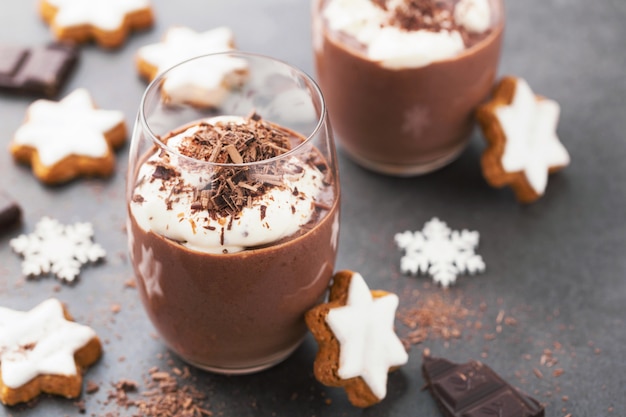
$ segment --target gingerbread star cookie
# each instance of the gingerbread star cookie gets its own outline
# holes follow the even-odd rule
[[[179,68],[175,71],[169,73],[162,84],[162,94],[167,101],[174,103],[185,103],[203,107],[214,107],[219,105],[230,89],[239,87],[246,81],[248,74],[248,65],[245,60],[233,56],[223,55],[218,58],[214,58],[204,66],[200,61],[193,67]],[[201,33],[186,27],[179,26],[168,29],[162,42],[141,47],[136,53],[136,64],[139,74],[150,82],[159,74],[179,63],[198,56],[215,53],[233,51],[235,46],[234,33],[227,27],[220,27]]]
[[[102,349],[99,339],[93,329],[74,322],[62,303],[55,299],[49,299],[27,312],[20,312],[0,306],[0,400],[3,404],[10,405],[29,401],[44,392],[74,399],[79,396],[82,388],[82,371],[97,361],[101,355]]]
[[[321,304],[308,311],[305,316],[306,323],[320,346],[314,364],[314,373],[317,379],[325,385],[343,387],[347,393],[349,401],[357,407],[368,407],[381,401],[386,397],[388,373],[407,363],[408,354],[394,330],[394,319],[399,300],[395,294],[378,290],[370,290],[360,274],[350,271],[340,271],[334,276],[328,303]]]
[[[530,203],[535,201],[545,193],[549,174],[559,171],[570,163],[570,156],[556,134],[560,108],[557,102],[534,94],[525,80],[513,77],[504,77],[495,89],[492,100],[480,107],[477,112],[477,118],[488,144],[481,161],[484,176],[489,184],[495,187],[511,186],[517,198],[521,203]]]
[[[154,17],[149,0],[40,0],[39,11],[44,20],[50,25],[54,35],[59,40],[81,43],[95,40],[97,44],[105,48],[114,48],[123,44],[130,31],[148,28],[153,24]]]
[[[77,89],[60,101],[38,100],[31,104],[27,110],[25,122],[15,133],[9,149],[17,161],[31,165],[34,173],[45,184],[56,184],[68,181],[79,176],[108,176],[112,174],[115,163],[114,149],[122,145],[126,139],[127,133],[123,113],[119,111],[96,109],[88,92],[84,89]]]

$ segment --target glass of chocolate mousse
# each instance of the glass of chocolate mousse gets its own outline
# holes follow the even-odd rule
[[[333,272],[338,242],[340,189],[334,143],[323,97],[315,82],[303,72],[272,58],[245,53],[229,52],[193,58],[165,71],[148,86],[141,103],[130,148],[127,200],[129,247],[140,296],[148,316],[168,347],[190,364],[214,372],[229,374],[253,373],[279,363],[298,347],[307,331],[303,316],[305,311],[322,301]]]
[[[338,143],[344,152],[362,166],[381,173],[400,176],[418,175],[433,171],[453,161],[466,147],[474,124],[474,110],[489,94],[496,76],[504,27],[503,0],[313,0],[313,39],[317,78],[326,99]]]

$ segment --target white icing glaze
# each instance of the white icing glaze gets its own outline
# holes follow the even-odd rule
[[[507,106],[501,106],[496,109],[496,114],[506,137],[504,152],[502,158],[503,169],[507,172],[523,172],[532,188],[539,194],[543,194],[547,185],[549,171],[550,167],[560,167],[568,165],[570,161],[570,155],[557,136],[556,131],[560,112],[560,108],[557,102],[549,99],[538,99],[525,80],[517,78],[514,98],[511,104]]]
[[[346,306],[331,309],[327,315],[326,321],[340,344],[340,357],[338,375],[343,379],[347,379],[360,376],[368,385],[377,398],[382,399],[386,397],[388,372],[391,367],[403,365],[408,361],[408,355],[401,342],[394,330],[395,313],[398,305],[398,297],[394,294],[389,294],[382,297],[374,298],[360,273],[354,273],[351,278]]]
[[[189,103],[195,105],[211,107],[219,106],[229,94],[231,90],[244,84],[248,77],[248,65],[245,60],[226,56],[213,57],[209,62],[198,61],[191,66],[181,67],[172,72],[167,74],[162,86],[162,90],[170,103]]]
[[[3,383],[10,388],[18,388],[39,375],[76,375],[76,365],[73,354],[96,336],[92,328],[64,319],[62,303],[55,299],[49,299],[27,312],[22,312],[0,307],[0,363]]]
[[[455,22],[459,25],[465,27],[469,32],[476,33],[482,33],[489,29],[491,22],[491,12],[489,0],[461,0],[455,7],[454,16]]]
[[[187,27],[179,26],[168,28],[162,42],[146,45],[138,49],[137,54],[138,59],[143,61],[157,68],[159,73],[179,63],[191,58],[207,54],[233,50],[235,42],[233,33],[231,29],[227,27],[220,27],[201,33],[199,33]]]
[[[167,198],[171,191],[170,186],[160,181],[141,181],[142,178],[151,178],[155,167],[145,162],[139,170],[138,179],[140,183],[135,192],[143,197],[142,203],[131,202],[131,212],[140,227],[146,231],[151,231],[179,242],[191,249],[209,253],[238,252],[247,248],[270,243],[295,234],[304,224],[308,223],[315,211],[314,204],[325,187],[322,174],[315,168],[304,164],[295,157],[289,161],[295,167],[302,168],[302,172],[282,177],[285,187],[273,187],[262,197],[255,199],[251,207],[246,207],[231,220],[230,216],[213,219],[207,218],[206,211],[190,210],[194,196],[190,193],[180,195],[168,208]],[[200,189],[206,185],[207,175],[196,175],[185,172],[180,173],[186,183]],[[193,126],[178,135],[168,140],[168,146],[174,150],[185,136],[192,135],[199,127]],[[236,117],[221,117],[205,121],[210,123],[220,120],[243,120]],[[158,153],[149,158],[148,162],[159,160]]]
[[[88,24],[104,30],[116,30],[122,27],[124,19],[130,13],[150,8],[150,2],[145,0],[45,0],[58,10],[54,18],[54,23],[58,26],[64,27],[69,26],[75,26]]]
[[[87,90],[83,89],[77,89],[58,102],[40,99],[36,101],[29,106],[25,123],[19,127],[14,136],[13,143],[17,145],[30,146],[37,149],[40,160],[43,165],[50,166],[71,155],[79,155],[96,158],[105,157],[110,151],[110,146],[105,137],[105,133],[124,122],[124,113],[117,111],[96,109]]]
[[[458,31],[450,30],[442,30],[438,32],[424,30],[408,31],[392,25],[390,22],[393,10],[405,2],[396,1],[389,4],[387,10],[378,7],[370,0],[330,0],[322,12],[331,31],[339,31],[349,35],[365,46],[367,57],[373,61],[380,62],[382,66],[393,69],[425,67],[433,62],[444,60],[455,56],[465,49],[462,37]],[[491,12],[488,0],[463,0],[456,6],[454,19],[471,32],[482,33],[489,29],[491,22]]]

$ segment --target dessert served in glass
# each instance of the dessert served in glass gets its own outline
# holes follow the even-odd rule
[[[488,96],[496,76],[504,27],[503,0],[315,0],[313,8],[313,39],[318,80],[326,99],[339,145],[353,160],[365,167],[381,173],[403,176],[422,174],[440,168],[455,159],[466,146],[474,123],[474,111]]]
[[[166,344],[185,361],[204,369],[220,373],[235,374],[255,372],[277,364],[298,347],[307,331],[303,313],[323,299],[334,269],[339,229],[339,183],[334,144],[322,94],[310,77],[287,64],[259,55],[229,52],[190,59],[164,72],[148,86],[140,106],[131,146],[127,192],[129,247],[141,299],[150,319]]]

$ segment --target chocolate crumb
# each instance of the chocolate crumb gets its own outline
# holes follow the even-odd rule
[[[138,410],[131,415],[136,416],[175,417],[208,417],[214,414],[203,406],[206,396],[191,385],[185,385],[181,383],[191,377],[188,368],[172,372],[177,375],[178,379],[165,371],[160,371],[156,367],[149,370],[150,378],[145,381],[146,389],[140,392],[138,398],[131,398],[127,395],[132,391],[138,391],[138,386],[131,381],[122,380],[115,384],[115,392],[109,393],[109,400],[115,400],[118,406],[126,408],[134,408]]]
[[[89,379],[86,383],[85,392],[88,394],[92,394],[98,392],[100,387],[99,386],[98,384],[90,380]]]
[[[116,384],[114,384],[115,388],[119,391],[126,392],[133,392],[137,390],[138,386],[138,384],[134,381],[127,379],[120,379]]]
[[[136,195],[133,195],[132,200],[134,203],[138,203],[139,204],[145,202],[145,200],[143,196],[138,194],[134,194]]]
[[[155,166],[155,170],[152,174],[153,178],[159,179],[167,181],[178,175],[178,174],[175,169],[164,167],[166,166],[160,165]]]
[[[85,402],[82,400],[78,400],[80,401],[75,401],[74,404],[78,409],[79,413],[82,414],[86,413],[86,409]]]

